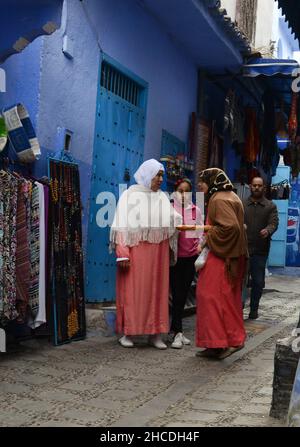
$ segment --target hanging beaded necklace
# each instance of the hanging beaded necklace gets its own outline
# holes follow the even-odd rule
[[[85,334],[85,321],[83,291],[83,260],[81,230],[81,208],[79,178],[79,174],[78,167],[63,162],[55,161],[50,162],[52,211],[53,212],[52,251],[55,274],[55,290],[57,303],[58,332],[59,341],[63,342]]]

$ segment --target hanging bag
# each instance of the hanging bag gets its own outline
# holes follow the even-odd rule
[[[4,118],[9,140],[13,149],[15,152],[20,162],[25,163],[31,163],[37,160],[41,154],[39,143],[27,110],[22,104],[18,104],[3,110],[2,114]]]
[[[204,247],[202,251],[196,260],[194,265],[197,272],[202,269],[205,265],[208,257],[208,255],[210,251],[208,247]]]

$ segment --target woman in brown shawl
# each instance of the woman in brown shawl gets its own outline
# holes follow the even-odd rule
[[[207,207],[207,224],[211,226],[206,237],[206,243],[210,250],[206,263],[199,275],[196,294],[197,298],[197,312],[196,345],[207,349],[196,354],[200,356],[223,358],[238,350],[243,348],[246,337],[243,320],[242,303],[241,295],[247,255],[247,243],[244,225],[244,212],[242,203],[237,195],[233,191],[233,186],[229,179],[222,170],[214,168],[201,172],[199,178],[199,190],[205,193]]]

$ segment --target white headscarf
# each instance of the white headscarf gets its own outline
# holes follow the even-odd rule
[[[164,166],[153,158],[143,163],[134,175],[135,180],[138,184],[132,186],[122,194],[119,200],[110,233],[110,247],[114,249],[116,244],[131,247],[136,246],[141,242],[145,242],[158,244],[169,238],[170,246],[174,254],[174,260],[177,254],[177,239],[178,233],[175,226],[182,224],[182,218],[172,206],[168,197],[163,191],[159,190],[155,192],[151,190],[151,181],[157,175],[159,171],[164,171]]]
[[[134,178],[138,184],[150,189],[151,187],[151,183],[154,178],[158,173],[160,171],[165,171],[164,166],[156,160],[155,159],[152,159],[145,161],[139,168],[134,175]]]

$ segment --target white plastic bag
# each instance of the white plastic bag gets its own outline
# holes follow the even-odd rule
[[[205,266],[209,252],[210,251],[208,247],[206,247],[208,246],[204,247],[202,251],[198,257],[195,262],[195,267],[196,271],[198,271],[202,269]]]
[[[298,366],[295,378],[294,383],[289,409],[288,416],[288,426],[291,427],[300,427],[300,359],[298,365]]]

